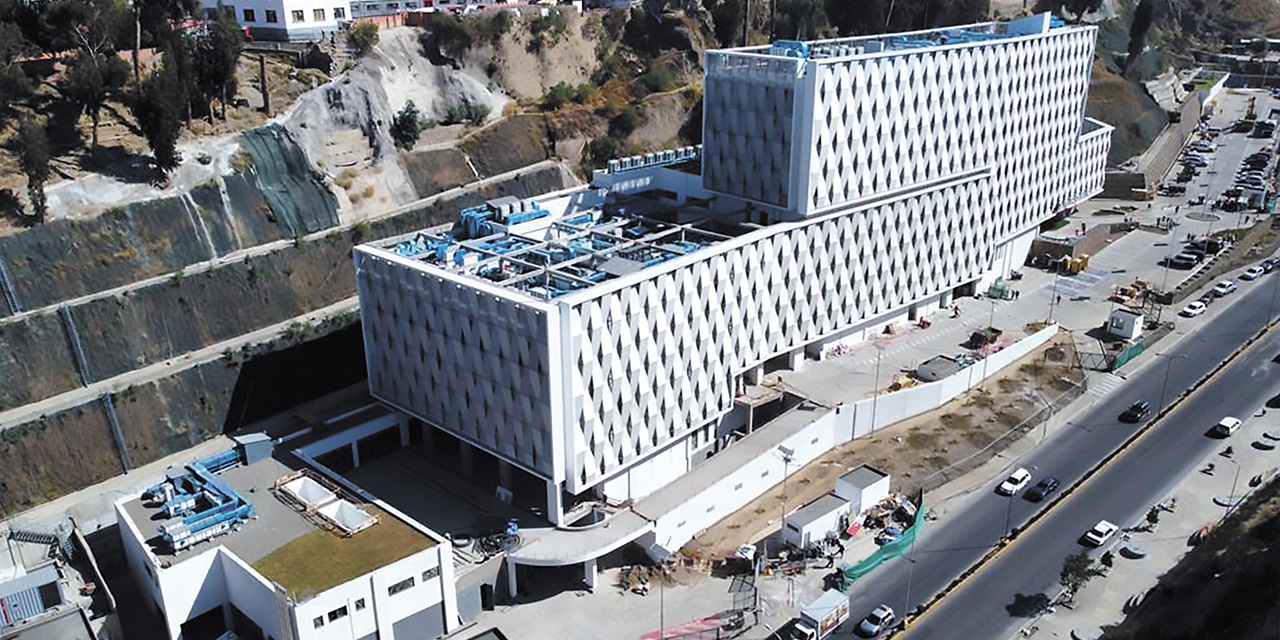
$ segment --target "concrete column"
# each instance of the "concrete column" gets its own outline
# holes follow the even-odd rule
[[[353,467],[360,467],[360,459],[357,444],[354,440],[350,445],[351,451],[353,458]]]
[[[498,463],[499,485],[508,489],[513,489],[512,478],[512,466],[506,461],[500,459]]]
[[[398,418],[398,425],[400,433],[401,447],[407,447],[409,443],[409,418],[402,413]]]
[[[513,600],[517,597],[518,593],[517,570],[517,564],[509,558],[507,560],[507,577],[508,597]]]
[[[464,441],[460,441],[460,453],[459,457],[463,474],[465,476],[470,477],[474,471],[473,462],[473,447],[468,443]]]
[[[748,385],[759,385],[763,376],[763,366],[759,366],[748,370],[744,373],[744,377]]]
[[[584,573],[584,581],[588,589],[592,590],[596,589],[598,576],[597,563],[597,559],[594,558],[583,563]]]
[[[422,422],[422,447],[424,452],[428,455],[434,455],[436,451],[435,442],[435,429],[430,423]]]
[[[805,366],[805,353],[803,347],[792,351],[788,354],[787,359],[789,368],[794,371],[799,371]]]
[[[234,620],[230,605],[223,605],[221,609],[224,619],[225,628],[230,629],[234,628]]]
[[[548,520],[557,526],[563,526],[564,520],[562,494],[559,484],[553,480],[547,480],[547,507],[546,509]]]

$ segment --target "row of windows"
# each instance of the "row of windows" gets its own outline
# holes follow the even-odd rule
[[[345,617],[348,615],[348,609],[345,605],[327,613],[327,622],[332,623]],[[325,620],[326,616],[318,616],[313,619],[313,626],[318,629],[324,626],[326,622]],[[353,602],[355,611],[360,611],[366,608],[365,600],[361,598]]]
[[[388,595],[392,596],[405,591],[411,588],[415,585],[415,577],[410,577],[388,586]],[[424,571],[421,576],[422,582],[425,583],[430,580],[438,577],[440,573],[439,566]]]
[[[247,23],[257,22],[256,10],[252,9],[242,9],[242,22]],[[279,22],[279,17],[276,10],[264,10],[264,23],[274,24]],[[312,17],[314,22],[326,22],[326,10],[322,8],[312,9]],[[291,10],[291,22],[298,23],[305,22],[305,10]],[[341,7],[333,8],[333,20],[346,20],[346,9]]]

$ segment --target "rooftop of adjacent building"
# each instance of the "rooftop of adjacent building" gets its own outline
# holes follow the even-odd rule
[[[234,466],[216,474],[217,479],[252,504],[254,515],[228,532],[176,552],[160,533],[160,527],[180,521],[181,517],[167,518],[161,513],[161,502],[137,497],[124,503],[124,509],[163,566],[168,566],[218,546],[224,547],[269,580],[281,584],[296,600],[304,600],[376,569],[436,545],[433,538],[409,523],[345,490],[302,465],[283,462],[281,455]],[[311,488],[322,487],[376,520],[373,524],[349,534],[318,513],[321,509],[307,508],[283,491],[282,478],[311,480]]]
[[[458,222],[370,244],[416,263],[465,276],[539,300],[551,300],[659,265],[767,226],[748,220],[746,205],[734,206],[724,201],[713,205],[711,199],[695,199],[658,188],[633,194],[612,193],[606,201],[591,197],[569,198],[564,205],[505,197],[461,211]]]
[[[846,59],[885,53],[960,45],[975,45],[1031,35],[1046,33],[1051,29],[1066,28],[1067,24],[1051,14],[1038,14],[1008,22],[993,22],[893,34],[851,37],[812,41],[779,40],[767,45],[734,48],[715,51],[716,54],[750,54],[767,58],[803,60]]]

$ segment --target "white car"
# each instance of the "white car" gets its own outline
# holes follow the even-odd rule
[[[1179,314],[1185,317],[1194,317],[1202,314],[1206,311],[1207,307],[1204,303],[1197,300],[1192,302],[1182,309]]]
[[[1112,537],[1119,529],[1118,526],[1105,520],[1100,520],[1094,527],[1084,534],[1083,538],[1086,543],[1092,546],[1099,547]]]
[[[1259,266],[1252,266],[1240,275],[1240,279],[1248,281],[1254,280],[1264,274],[1265,270]]]
[[[1242,423],[1240,419],[1230,416],[1226,416],[1220,420],[1220,422],[1213,427],[1213,434],[1225,437],[1232,435],[1239,429]]]
[[[1213,287],[1212,292],[1216,297],[1223,297],[1233,292],[1238,288],[1235,282],[1231,280],[1225,280],[1218,283]]]
[[[1003,495],[1012,496],[1025,487],[1029,482],[1031,478],[1031,473],[1024,468],[1019,468],[999,485],[997,492]]]
[[[858,635],[868,638],[873,638],[893,625],[896,619],[893,609],[883,604],[877,607],[860,622],[857,628]]]

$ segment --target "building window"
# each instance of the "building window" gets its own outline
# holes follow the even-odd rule
[[[354,607],[357,612],[365,609],[365,600],[362,598],[355,600]]]
[[[333,13],[334,11],[334,20],[341,20],[345,19],[345,10],[342,8],[334,8]]]
[[[377,4],[365,4],[365,12],[377,12],[381,7]]]
[[[320,628],[324,626],[324,619],[322,615],[318,617],[314,618],[313,622],[314,628]]]
[[[343,606],[328,613],[328,621],[333,622],[347,616],[348,614],[347,606]]]
[[[438,566],[427,570],[423,572],[422,576],[422,580],[424,583],[430,580],[438,577],[440,573],[440,569]]]
[[[293,10],[291,13],[293,22],[305,22],[304,10]]]
[[[256,22],[255,10],[251,9],[243,9],[243,22]]]
[[[403,4],[406,9],[416,9],[418,5],[417,4],[416,2],[407,2]]]
[[[235,18],[234,10],[234,6],[224,5],[222,8],[224,16],[231,18]]]
[[[397,583],[393,584],[388,587],[388,595],[394,595],[407,590],[414,586],[414,577],[410,577]]]
[[[277,12],[274,10],[265,10],[265,22],[270,23],[277,23],[278,19]]]
[[[314,21],[319,22],[323,22],[326,20],[325,15],[325,10],[322,8],[318,8],[313,10],[313,17]]]
[[[387,9],[390,10],[398,10],[400,4],[392,2],[394,3],[388,3],[387,5]]]

